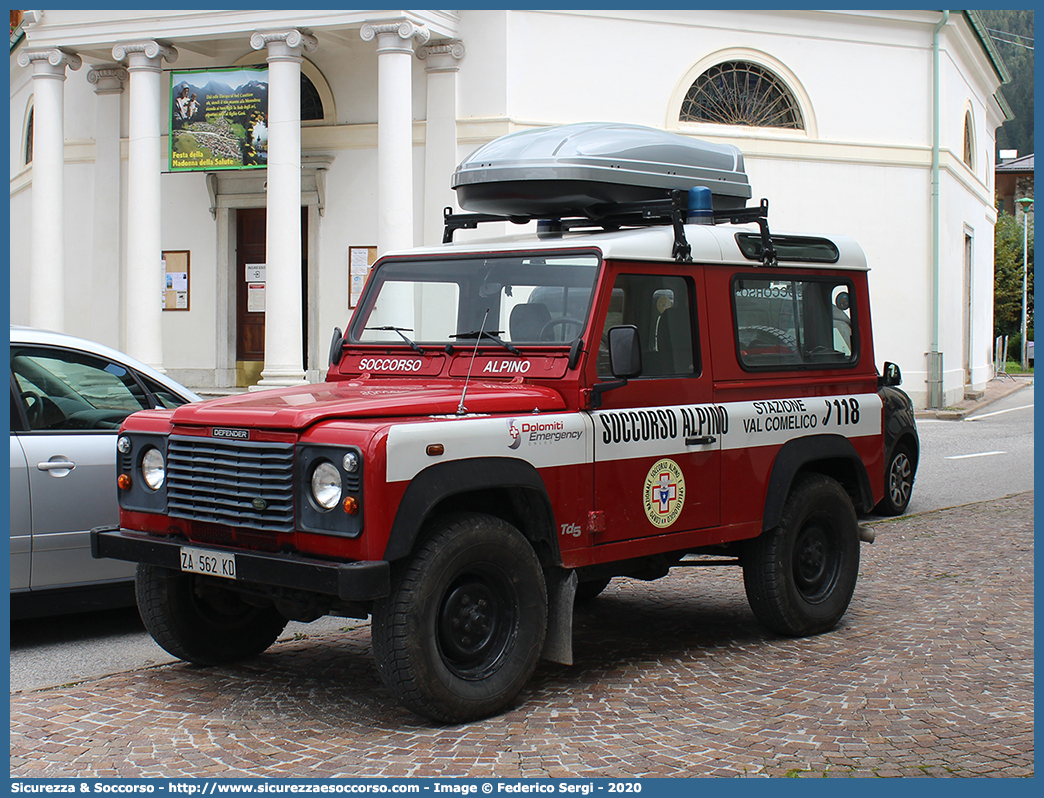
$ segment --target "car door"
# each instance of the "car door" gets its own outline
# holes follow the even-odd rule
[[[603,515],[605,528],[596,541],[606,543],[717,526],[720,516],[721,435],[727,420],[722,409],[710,405],[711,380],[701,367],[707,355],[702,352],[696,314],[698,285],[695,271],[656,264],[625,264],[609,274],[613,289],[601,313],[603,336],[597,366],[597,379],[611,382],[606,341],[610,327],[629,324],[637,329],[642,352],[642,376],[602,394],[602,406],[592,413],[595,427],[594,468],[596,507]]]
[[[132,371],[120,364],[76,350],[11,343],[12,399],[17,404],[24,426],[12,430],[12,560],[24,567],[24,535],[15,535],[15,525],[23,529],[28,515],[31,539],[31,561],[28,584],[32,591],[132,578],[134,564],[111,560],[95,560],[90,557],[90,528],[118,522],[115,476],[115,444],[118,426],[129,413],[148,407],[151,399]],[[16,487],[28,500],[28,514],[24,510],[24,500],[14,498]],[[16,455],[16,446],[23,452],[25,470]]]

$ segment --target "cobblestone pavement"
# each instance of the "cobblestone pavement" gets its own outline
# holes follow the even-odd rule
[[[874,776],[1033,776],[1033,493],[874,524],[878,541],[862,548],[861,575],[853,604],[835,632],[808,639],[778,639],[759,628],[747,606],[738,569],[682,568],[656,583],[616,580],[600,598],[576,612],[575,666],[542,665],[512,711],[482,722],[445,728],[417,718],[395,704],[376,676],[367,624],[279,643],[258,659],[231,668],[201,669],[179,663],[11,697],[11,776],[20,777],[469,776],[473,777]]]

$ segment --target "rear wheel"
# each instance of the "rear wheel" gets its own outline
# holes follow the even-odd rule
[[[237,661],[259,654],[270,646],[286,626],[288,620],[274,608],[253,606],[246,603],[238,593],[203,582],[200,577],[150,565],[138,564],[135,586],[139,613],[147,629],[158,644],[175,657],[200,665],[213,665]]]
[[[391,595],[374,603],[372,638],[378,669],[384,683],[407,708],[416,713],[442,722],[462,722],[487,717],[508,706],[530,677],[543,648],[547,616],[546,589],[541,566],[529,542],[512,525],[492,516],[471,513],[444,517],[393,578]]]
[[[859,565],[858,523],[852,500],[839,482],[822,475],[811,474],[799,478],[790,492],[779,524],[748,543],[744,553],[744,583],[749,603],[759,621],[772,631],[789,636],[815,635],[833,628],[845,613],[854,591]]]
[[[911,499],[915,470],[915,465],[910,447],[902,442],[894,448],[885,476],[885,495],[874,509],[877,514],[890,516],[900,515],[905,511]]]

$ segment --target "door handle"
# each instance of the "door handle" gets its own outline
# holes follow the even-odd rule
[[[716,442],[716,437],[711,435],[707,435],[700,437],[687,437],[685,440],[685,446],[702,445],[708,445]]]
[[[37,464],[37,469],[44,472],[49,472],[58,477],[64,476],[73,470],[77,465],[73,462],[64,458],[42,462]],[[62,471],[66,473],[57,473]]]

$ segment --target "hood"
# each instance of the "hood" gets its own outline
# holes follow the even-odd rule
[[[241,426],[272,429],[304,429],[319,422],[335,419],[381,418],[456,414],[464,381],[451,380],[420,381],[355,379],[249,393],[181,406],[173,412],[174,424],[197,426]],[[485,382],[472,380],[468,386],[465,404],[468,413],[524,414],[565,410],[565,404],[560,394],[553,389],[516,382]]]

